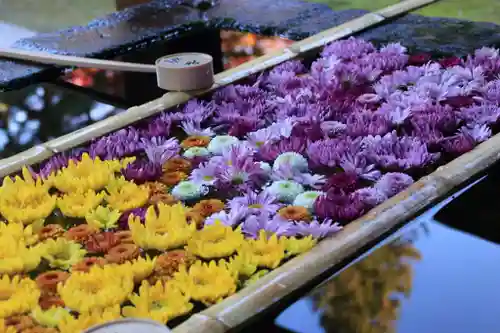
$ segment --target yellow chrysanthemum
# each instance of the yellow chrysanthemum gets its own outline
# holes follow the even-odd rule
[[[87,213],[85,217],[87,224],[95,229],[100,230],[111,229],[116,227],[121,214],[119,210],[113,210],[108,207],[98,206],[97,208]]]
[[[120,307],[117,305],[112,307],[104,309],[94,309],[90,312],[84,313],[79,314],[78,318],[70,317],[65,318],[58,323],[58,328],[61,333],[74,333],[81,332],[90,327],[101,324],[111,321],[116,320],[121,318]]]
[[[118,172],[122,169],[126,168],[128,165],[136,160],[136,158],[134,155],[133,157],[129,157],[119,160],[107,160],[108,163],[110,167],[114,172]]]
[[[58,323],[63,320],[67,319],[71,316],[70,312],[66,309],[61,307],[52,307],[46,311],[42,310],[38,305],[31,311],[31,317],[39,324],[46,327],[57,327]]]
[[[82,272],[73,272],[63,285],[58,285],[58,291],[67,308],[83,313],[98,309],[104,309],[111,306],[118,305],[125,301],[129,295],[133,290],[134,285],[133,278],[133,273],[114,265],[104,266],[105,267],[93,266],[88,273]]]
[[[57,202],[59,208],[64,215],[68,217],[82,218],[84,217],[101,203],[105,195],[104,191],[98,193],[92,190],[89,190],[85,192],[73,192],[65,195],[59,198]]]
[[[3,184],[0,188],[0,212],[2,216],[12,223],[17,223],[30,224],[36,221],[42,220],[51,214],[55,207],[56,203],[56,197],[49,194],[49,187],[39,179],[35,181],[27,169],[23,167],[23,178],[17,177],[13,180],[9,177],[4,178]]]
[[[199,301],[207,305],[213,304],[232,294],[236,291],[236,282],[235,275],[230,266],[224,260],[220,260],[218,264],[214,261],[210,261],[208,264],[198,261],[191,265],[188,271],[182,269],[174,275],[174,283],[177,283],[184,292],[190,295],[193,300]]]
[[[255,273],[257,269],[257,265],[252,262],[252,257],[248,253],[240,251],[237,255],[232,258],[229,263],[232,267],[233,271],[237,274],[236,277],[240,276],[249,277]]]
[[[35,269],[39,265],[43,251],[37,247],[30,248],[26,247],[22,239],[17,239],[4,234],[5,235],[0,236],[0,274],[8,274],[10,275],[18,273],[29,272]]]
[[[283,237],[281,240],[285,245],[286,256],[288,257],[298,255],[302,253],[306,252],[313,248],[317,244],[317,240],[310,236],[298,239],[294,237],[286,237],[288,238]]]
[[[83,153],[81,161],[76,162],[70,159],[68,166],[60,170],[54,175],[49,176],[49,178],[57,189],[65,193],[82,192],[86,192],[89,190],[97,191],[105,187],[113,177],[114,171],[113,165],[108,161],[103,161],[98,157],[92,159],[87,153]]]
[[[196,255],[205,259],[219,258],[229,256],[235,252],[241,245],[244,238],[240,229],[234,230],[229,226],[223,225],[222,223],[216,222],[215,224],[206,226],[201,230],[196,231],[188,242],[187,251],[192,254]]]
[[[149,249],[166,250],[180,247],[186,244],[188,240],[196,229],[196,224],[187,224],[186,213],[186,208],[180,203],[171,206],[161,203],[156,206],[158,213],[153,205],[147,210],[144,224],[142,224],[140,218],[132,215],[129,218],[129,225],[133,240],[139,246],[145,249]]]
[[[33,245],[38,241],[38,237],[37,233],[43,226],[45,220],[38,220],[29,225],[25,227],[21,224],[17,223],[8,223],[0,222],[0,237],[8,237],[14,239],[23,243],[27,246]]]
[[[112,180],[106,188],[109,194],[106,196],[106,200],[111,208],[121,211],[125,211],[143,206],[149,198],[149,190],[147,186],[142,185],[138,185],[132,182],[127,181],[122,177]]]
[[[139,258],[125,263],[119,266],[133,273],[134,283],[138,283],[146,278],[151,275],[154,269],[155,265],[156,257],[152,260],[148,257],[144,258],[140,257]]]
[[[34,281],[28,278],[22,278],[19,276],[15,276],[11,278],[7,275],[3,275],[0,279],[0,318],[5,318],[13,315],[22,314],[28,312],[38,304],[38,300],[40,296],[40,291]]]
[[[259,267],[264,267],[272,269],[277,268],[285,256],[285,243],[279,240],[275,233],[269,237],[265,230],[260,230],[258,239],[248,239],[243,242],[243,245],[240,251],[250,257],[251,262]]]
[[[59,238],[55,240],[49,239],[40,245],[40,248],[43,249],[43,257],[48,261],[50,266],[54,268],[59,268],[67,270],[73,265],[81,261],[86,254],[86,250],[82,249],[81,245],[75,242],[67,240],[64,238]]]
[[[151,285],[146,281],[143,282],[139,289],[139,294],[134,294],[129,297],[134,306],[125,306],[122,311],[125,317],[144,318],[152,319],[165,324],[171,319],[188,313],[193,309],[193,305],[189,301],[190,297],[182,292],[171,283],[165,283],[158,281],[155,285]]]
[[[244,285],[245,287],[252,284],[268,273],[269,273],[269,270],[263,269],[264,270],[260,270],[255,273],[248,279],[244,282]]]

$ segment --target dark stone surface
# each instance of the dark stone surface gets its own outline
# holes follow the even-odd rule
[[[146,4],[130,8],[93,21],[86,26],[72,28],[19,41],[15,46],[20,48],[100,58],[111,58],[167,40],[177,39],[181,36],[197,34],[208,29],[228,29],[253,32],[265,35],[277,35],[295,39],[300,39],[345,22],[367,12],[362,10],[352,10],[334,11],[325,5],[303,2],[295,0],[156,0]],[[384,43],[400,41],[411,50],[441,54],[450,54],[463,55],[481,46],[500,46],[500,26],[488,23],[474,23],[460,20],[424,17],[416,15],[408,15],[360,34],[363,37],[378,43]],[[0,61],[0,90],[16,89],[35,82],[54,79],[62,70],[53,66],[40,67],[16,62]]]

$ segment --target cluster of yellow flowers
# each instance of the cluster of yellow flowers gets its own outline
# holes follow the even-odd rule
[[[156,202],[148,208],[144,218],[131,214],[128,218],[129,230],[119,230],[118,221],[124,212],[145,206],[151,198],[151,188],[124,179],[118,172],[134,159],[104,161],[84,154],[79,162],[70,161],[68,165],[45,179],[34,177],[26,167],[20,176],[5,178],[0,189],[0,215],[6,221],[0,221],[0,332],[78,332],[97,324],[123,317],[149,318],[166,324],[172,318],[189,314],[193,309],[193,301],[209,305],[216,303],[280,265],[287,258],[309,250],[317,242],[311,238],[278,237],[262,231],[257,239],[246,239],[240,229],[217,223],[199,229],[193,218],[193,209],[178,202]]]

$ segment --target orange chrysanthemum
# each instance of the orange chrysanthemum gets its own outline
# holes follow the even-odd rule
[[[72,266],[72,271],[87,272],[91,269],[90,268],[96,265],[101,267],[105,265],[107,262],[104,258],[98,257],[88,257],[86,258],[85,258],[81,261],[77,263]]]
[[[179,171],[172,171],[170,172],[166,172],[160,177],[160,181],[164,184],[168,186],[174,186],[176,185],[183,180],[187,178],[187,174],[185,172]]]
[[[191,162],[186,159],[179,157],[174,157],[166,162],[163,166],[163,172],[167,173],[168,172],[181,171],[179,172],[189,173],[191,170],[191,166],[192,168]]]
[[[15,328],[17,332],[25,332],[25,330],[29,329],[35,326],[35,323],[31,317],[26,315],[15,315],[17,316],[12,316],[5,319],[5,326],[9,327],[13,327]]]
[[[37,276],[36,280],[35,280],[39,288],[43,291],[47,293],[57,293],[57,285],[61,282],[65,282],[69,278],[70,274],[64,271],[52,270],[54,271],[48,271],[41,274]]]
[[[186,212],[186,219],[187,223],[192,224],[192,223],[196,224],[198,230],[199,229],[203,228],[205,218],[197,211],[191,210]]]
[[[278,212],[279,215],[284,218],[289,220],[298,221],[307,221],[311,220],[311,216],[307,208],[300,206],[286,206],[288,207],[281,208]]]
[[[102,232],[95,234],[89,235],[85,243],[86,250],[90,253],[103,253],[107,252],[107,251],[120,243],[120,241],[113,232]]]
[[[106,260],[110,263],[121,264],[127,261],[134,259],[138,257],[140,253],[139,249],[136,245],[132,244],[120,244],[109,250],[105,256]]]
[[[50,238],[50,239],[54,239],[59,237],[63,235],[65,230],[59,225],[57,224],[48,224],[40,229],[38,233],[39,241],[43,241]]]
[[[71,240],[77,242],[84,242],[91,235],[97,232],[96,230],[87,224],[83,224],[73,227],[66,231],[65,236],[66,239]]]
[[[179,271],[180,267],[184,266],[187,270],[191,264],[197,259],[190,255],[184,250],[174,250],[163,254],[157,257],[155,264],[154,270],[152,276],[148,279],[150,283],[155,283],[160,280],[165,281],[173,277],[174,274]]]
[[[184,149],[186,149],[194,147],[207,147],[211,140],[211,138],[207,136],[200,136],[194,135],[188,137],[181,142],[180,146]]]
[[[192,211],[198,212],[201,216],[205,217],[205,218],[215,213],[219,212],[223,210],[225,205],[223,201],[216,199],[210,199],[206,200],[202,200],[193,206]]]
[[[119,231],[115,232],[115,235],[118,239],[120,244],[134,244],[134,242],[132,238],[132,234],[130,231],[126,230],[122,231]]]
[[[169,205],[172,205],[180,201],[168,193],[158,193],[149,197],[148,204],[153,205],[161,203]]]
[[[162,194],[167,192],[168,190],[167,186],[165,184],[158,182],[148,182],[143,185],[146,185],[148,187],[150,195],[151,196],[158,194]]]
[[[47,310],[53,307],[63,307],[65,306],[64,302],[59,296],[48,294],[43,294],[40,298],[38,303],[42,310]]]

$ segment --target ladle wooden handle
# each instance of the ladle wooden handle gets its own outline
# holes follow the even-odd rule
[[[45,64],[91,68],[110,70],[134,72],[142,72],[155,73],[157,68],[153,65],[106,60],[97,59],[73,56],[60,55],[36,51],[29,51],[11,48],[0,48],[0,57],[15,59]]]

